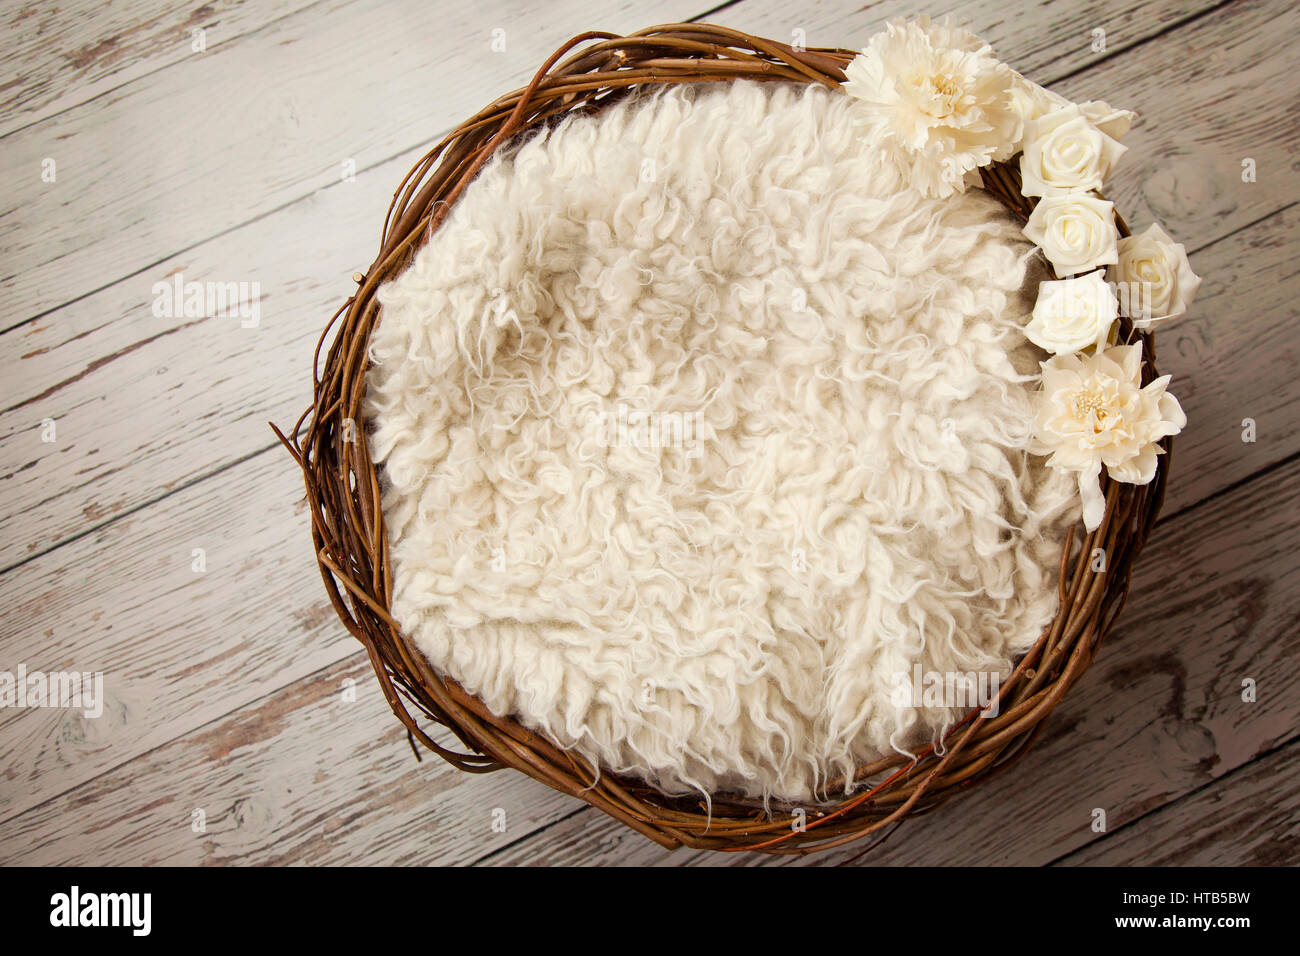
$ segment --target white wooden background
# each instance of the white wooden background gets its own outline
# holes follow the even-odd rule
[[[298,476],[265,423],[290,424],[309,400],[311,349],[321,327],[372,258],[390,194],[411,162],[449,127],[526,79],[561,41],[590,27],[617,31],[698,18],[789,41],[801,29],[810,45],[858,46],[889,17],[927,9],[897,0],[863,4],[846,0],[551,0],[208,0],[4,4],[0,84],[0,350],[0,669],[104,671],[108,706],[98,720],[57,709],[0,709],[0,863],[571,863],[746,864],[790,860],[665,851],[580,804],[517,774],[461,775],[432,758],[417,764],[354,642],[333,617],[314,567]],[[1171,372],[1192,424],[1177,443],[1171,494],[1117,632],[1020,767],[894,835],[867,863],[1294,863],[1300,860],[1300,508],[1297,222],[1300,9],[1287,0],[942,0],[927,12],[950,13],[992,42],[1005,61],[1072,98],[1100,98],[1141,111],[1112,192],[1133,225],[1159,220],[1188,247],[1206,281],[1192,314],[1160,340],[1162,370]],[[180,272],[187,280],[260,282],[261,324],[244,329],[236,318],[155,318],[151,286]],[[1258,701],[1241,701],[1244,677],[1258,681]],[[1090,829],[1096,807],[1107,810],[1107,833]],[[1256,421],[1257,442],[1242,442],[1242,419]],[[205,551],[206,571],[192,571],[193,549]],[[505,30],[505,51],[492,52],[493,30]],[[1242,180],[1245,158],[1254,159],[1256,182]],[[356,702],[340,692],[354,678]]]

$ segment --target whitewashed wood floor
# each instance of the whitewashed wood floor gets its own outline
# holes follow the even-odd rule
[[[561,41],[588,28],[624,31],[673,20],[703,19],[809,45],[858,46],[887,18],[924,9],[906,2],[661,0],[485,2],[81,0],[4,6],[0,115],[2,386],[0,393],[0,669],[104,671],[107,709],[98,720],[57,709],[0,709],[0,861],[7,863],[488,863],[740,864],[790,861],[664,851],[573,800],[513,773],[462,776],[433,759],[416,763],[356,644],[332,616],[314,567],[298,477],[265,423],[290,424],[308,401],[313,340],[375,250],[387,201],[403,173],[433,139],[500,93],[519,86]],[[956,14],[1019,69],[1073,98],[1103,98],[1142,112],[1112,192],[1131,224],[1160,221],[1188,246],[1206,281],[1192,315],[1161,339],[1161,369],[1173,373],[1191,424],[1177,444],[1171,493],[1118,631],[1020,767],[896,834],[868,863],[1294,863],[1300,860],[1300,571],[1300,482],[1297,151],[1300,9],[1291,3],[1194,0],[948,0],[928,12]],[[249,329],[233,318],[156,318],[152,285],[180,273],[188,280],[260,283],[260,323]],[[1258,701],[1242,701],[1242,679],[1257,681]],[[1094,807],[1107,811],[1107,832],[1093,832]],[[1256,422],[1257,441],[1242,441],[1244,418]]]

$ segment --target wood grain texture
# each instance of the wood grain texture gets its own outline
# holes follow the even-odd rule
[[[1191,313],[1156,338],[1161,371],[1174,375],[1173,387],[1190,421],[1176,441],[1173,477],[1167,496],[1165,514],[1171,514],[1300,451],[1300,418],[1295,411],[1300,395],[1300,345],[1299,268],[1294,252],[1294,239],[1300,232],[1300,206],[1293,205],[1199,252],[1194,262],[1205,278]],[[1253,422],[1253,436],[1246,433]]]
[[[0,50],[0,76],[7,78],[0,88],[0,137],[89,100],[194,54],[195,30],[203,30],[202,43],[209,50],[237,39],[318,0],[263,0],[251,4],[235,0],[135,0],[131,3],[17,3],[2,15],[6,42]]]
[[[19,817],[0,824],[0,864],[87,865],[109,860],[152,865],[247,864],[337,864],[355,862],[413,865],[466,863],[498,849],[564,812],[573,799],[516,774],[462,775],[440,761],[415,762],[401,726],[392,717],[362,653],[348,658],[232,714],[53,799]],[[195,810],[203,810],[204,832],[194,831]],[[355,701],[345,699],[346,681],[354,681]]]
[[[461,775],[433,758],[417,765],[362,658],[329,609],[312,561],[297,478],[271,442],[265,420],[290,421],[306,402],[311,343],[372,253],[391,190],[433,134],[525,79],[560,41],[585,28],[630,29],[704,13],[707,4],[620,1],[598,15],[575,0],[454,5],[348,0],[169,6],[137,0],[124,7],[41,9],[39,22],[60,42],[8,44],[3,59],[18,79],[0,89],[0,167],[12,185],[5,221],[0,414],[0,665],[105,669],[110,708],[95,722],[61,711],[0,711],[0,862],[181,863],[398,862],[755,864],[754,857],[671,854],[519,774]],[[981,0],[948,6],[1015,66],[1069,95],[1141,108],[1111,194],[1134,226],[1158,219],[1191,249],[1206,282],[1190,317],[1160,337],[1160,358],[1192,420],[1179,442],[1166,520],[1139,567],[1134,602],[1098,663],[1053,718],[1035,751],[1004,778],[899,833],[870,862],[1130,862],[1146,850],[1164,862],[1207,862],[1229,840],[1228,859],[1294,862],[1294,774],[1285,746],[1296,723],[1297,560],[1296,271],[1288,252],[1297,230],[1296,10],[1286,3],[1054,2],[1017,10]],[[887,18],[914,12],[910,4],[741,0],[707,19],[808,45],[858,45]],[[151,315],[152,283],[181,271],[186,279],[262,282],[261,324],[248,330],[232,318],[176,319]],[[231,32],[197,58],[168,44],[176,26],[202,14]],[[1261,703],[1246,711],[1233,682],[1245,671],[1261,674]],[[41,185],[39,163],[54,147],[60,181]],[[1245,793],[1268,794],[1280,809],[1253,815]],[[1108,809],[1109,835],[1088,831],[1092,806]],[[1259,181],[1241,182],[1240,160],[1255,158]],[[506,53],[487,50],[494,28],[506,29]],[[356,160],[357,181],[340,183],[340,161]],[[1107,53],[1090,50],[1093,28],[1107,30]],[[207,810],[207,833],[191,831],[192,809]],[[205,548],[207,572],[191,572],[192,548]],[[1244,417],[1257,421],[1257,442],[1241,442]],[[506,832],[492,831],[490,810],[506,810]],[[57,440],[41,442],[43,420],[57,421]],[[359,699],[344,703],[339,685],[350,677]],[[1196,835],[1180,848],[1179,825]]]
[[[806,40],[807,46],[835,46],[858,49],[890,19],[928,13],[935,19],[950,15],[953,21],[989,42],[1001,60],[1040,83],[1049,84],[1069,74],[1100,65],[1110,57],[1221,4],[1223,0],[1132,2],[1128,0],[1048,0],[1033,4],[949,2],[939,5],[917,3],[913,0],[886,0],[854,5],[837,0],[805,0],[795,4],[780,0],[746,0],[709,16],[709,21],[782,41]],[[1094,49],[1096,29],[1103,31],[1104,49]]]
[[[1300,743],[1295,741],[1246,765],[1231,775],[1148,814],[1106,840],[1098,841],[1061,861],[1062,865],[1087,866],[1266,866],[1293,865],[1300,856],[1300,788],[1295,787],[1300,775]]]
[[[179,251],[341,180],[345,160],[364,170],[428,140],[485,105],[484,90],[506,91],[523,85],[561,41],[592,27],[591,6],[581,0],[557,0],[544,6],[495,0],[433,7],[424,0],[356,0],[345,7],[313,6],[283,18],[236,42],[178,62],[4,138],[0,176],[15,189],[3,225],[11,234],[4,277],[0,282],[6,328],[143,269]],[[600,19],[608,30],[633,30],[654,18],[684,19],[708,9],[700,0],[617,0],[604,6]],[[57,161],[57,183],[41,181],[41,159]],[[493,29],[506,30],[504,52],[492,52]]]
[[[1139,118],[1123,142],[1128,148],[1105,192],[1132,227],[1139,229],[1154,221],[1192,248],[1259,220],[1300,197],[1300,109],[1294,76],[1300,67],[1300,50],[1284,38],[1300,31],[1300,6],[1268,0],[1222,7],[1117,58],[1132,70],[1091,69],[1052,87],[1074,100],[1101,99],[1138,110]],[[1243,160],[1255,160],[1256,182],[1243,182]]]
[[[14,359],[0,416],[0,486],[6,490],[0,509],[0,567],[8,567],[155,499],[220,467],[276,444],[267,421],[290,425],[310,399],[312,351],[325,321],[354,288],[349,275],[367,266],[393,188],[418,156],[411,154],[339,184],[289,208],[168,259],[156,267],[1,337],[0,344]],[[152,286],[179,275],[187,281],[262,281],[259,324],[254,328],[229,315],[189,319],[152,314]],[[56,421],[56,442],[42,442],[42,421]]]
[[[1300,494],[1299,460],[1211,501],[1160,527],[1142,557],[1132,585],[1135,598],[1089,671],[1049,719],[1037,744],[1018,765],[929,816],[908,823],[863,861],[870,865],[977,865],[1046,864],[1101,839],[1091,828],[1094,808],[1104,809],[1108,832],[1224,775],[1293,737],[1300,717],[1300,698],[1290,691],[1300,680],[1300,574],[1293,556],[1300,547],[1300,512],[1277,507]],[[494,865],[609,863],[645,865],[745,865],[757,862],[745,856],[664,850],[591,811],[585,810],[487,860]],[[767,864],[827,865],[852,859],[863,845],[811,857],[762,860]],[[1241,680],[1254,677],[1262,691],[1259,703],[1243,703]]]
[[[307,519],[300,481],[278,456],[262,455],[225,473],[228,480],[202,482],[0,577],[2,669],[12,672],[20,661],[30,670],[103,672],[106,704],[102,717],[87,719],[79,710],[0,708],[0,819],[5,819],[357,651],[357,645],[339,625],[321,585],[303,526]],[[204,572],[195,572],[195,549],[202,549]]]
[[[0,347],[20,356],[13,396],[0,414],[0,459],[6,496],[0,504],[0,568],[47,549],[114,514],[135,508],[228,462],[269,446],[258,421],[291,421],[305,403],[311,345],[325,319],[349,291],[348,275],[368,264],[388,197],[416,152],[359,174],[356,183],[335,183],[307,200],[174,257],[0,338]],[[1239,55],[1272,64],[1271,88],[1286,87],[1286,75],[1296,66],[1277,56],[1276,25],[1262,11],[1220,11],[1094,67],[1097,85],[1122,94],[1127,85],[1146,83],[1151,59],[1182,59],[1189,75],[1202,69],[1183,54],[1206,32],[1231,30]],[[227,318],[188,321],[156,318],[148,312],[153,283],[181,270],[187,280],[260,281],[264,298],[262,324],[252,331]],[[1164,224],[1196,250],[1294,201],[1296,185],[1288,174],[1245,185],[1234,172],[1214,189],[1226,195],[1252,190],[1250,198],[1207,218],[1197,214]],[[1152,121],[1129,134],[1134,144],[1117,177],[1117,188],[1140,194],[1142,183],[1163,176],[1183,134],[1175,125]],[[69,434],[111,433],[132,417],[130,460],[112,453],[90,458],[40,441],[39,423],[52,418]],[[1296,435],[1286,422],[1266,416],[1270,438],[1237,468],[1196,486],[1198,497],[1248,473],[1244,468],[1275,461],[1296,450]],[[1214,131],[1235,122],[1250,101],[1263,112],[1281,110],[1281,100],[1241,89],[1199,117],[1198,140],[1213,141]],[[1211,315],[1198,304],[1176,335],[1189,361],[1166,369],[1178,375],[1176,390],[1211,347],[1194,345],[1192,328],[1207,329]],[[1294,342],[1289,337],[1264,372],[1262,395],[1291,395]],[[1260,260],[1261,290],[1270,289],[1285,251],[1276,248]],[[1273,124],[1269,151],[1290,148],[1298,119]],[[172,416],[138,414],[137,409],[174,408],[181,419],[202,415],[203,428],[176,428]],[[1234,327],[1253,317],[1251,299],[1228,293]],[[160,379],[124,378],[121,368],[151,364],[169,369]],[[1246,403],[1224,414],[1260,417],[1269,402]],[[1224,260],[1197,258],[1197,269],[1214,279]],[[1148,88],[1150,109],[1157,117],[1169,94]],[[203,364],[184,360],[202,354]]]

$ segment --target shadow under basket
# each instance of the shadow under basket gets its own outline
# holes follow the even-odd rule
[[[368,272],[352,276],[359,288],[327,324],[315,352],[314,401],[287,436],[277,433],[303,472],[317,562],[332,604],[350,633],[365,646],[389,706],[405,726],[418,758],[416,741],[462,771],[483,773],[511,767],[610,815],[663,847],[803,855],[865,839],[864,850],[876,846],[904,819],[928,812],[1006,768],[1029,748],[1047,716],[1086,670],[1125,602],[1132,568],[1161,506],[1171,456],[1162,454],[1154,481],[1140,486],[1103,478],[1106,519],[1081,541],[1071,528],[1060,559],[1058,614],[1001,685],[996,717],[972,711],[948,731],[940,747],[927,747],[913,760],[897,753],[856,769],[848,797],[796,810],[724,793],[713,794],[710,808],[700,796],[668,797],[641,782],[602,771],[506,716],[495,715],[457,683],[436,673],[391,617],[392,576],[377,471],[368,454],[362,414],[369,338],[379,316],[378,287],[403,271],[498,146],[575,111],[598,111],[636,87],[748,79],[838,87],[855,52],[839,49],[800,49],[708,24],[673,24],[623,36],[593,31],[573,38],[549,58],[526,88],[503,96],[460,125],[416,164],[397,189],[385,222],[382,245]],[[1021,196],[1018,169],[998,163],[981,170],[985,189],[1023,223],[1035,203]],[[1120,337],[1143,343],[1143,384],[1157,377],[1152,337],[1121,318]],[[1092,554],[1104,548],[1104,570],[1095,570]],[[1117,216],[1120,236],[1130,232]]]

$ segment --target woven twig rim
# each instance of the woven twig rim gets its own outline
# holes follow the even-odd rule
[[[454,681],[436,673],[391,618],[392,578],[376,468],[369,457],[362,412],[369,340],[379,314],[376,288],[402,271],[501,143],[578,110],[598,110],[634,87],[750,79],[839,86],[855,52],[841,49],[800,49],[710,24],[670,24],[623,36],[594,31],[574,37],[551,56],[526,88],[501,97],[467,120],[422,157],[399,185],[386,219],[380,251],[368,271],[353,276],[359,288],[328,322],[314,352],[314,402],[282,440],[302,469],[317,561],[330,602],[351,634],[365,647],[389,706],[404,725],[418,758],[417,741],[462,771],[485,772],[511,767],[594,806],[663,846],[803,854],[878,835],[873,847],[904,820],[933,810],[958,793],[1008,767],[1030,747],[1044,720],[1088,667],[1126,600],[1133,564],[1158,515],[1171,456],[1161,455],[1155,480],[1143,487],[1102,479],[1107,508],[1102,524],[1079,542],[1071,528],[1059,563],[1059,613],[1001,686],[997,716],[985,717],[974,710],[914,760],[896,753],[857,769],[847,798],[806,807],[801,827],[793,826],[789,809],[730,794],[685,797],[664,795],[641,781],[603,772],[506,716],[495,715]],[[982,168],[984,187],[1023,222],[1035,203],[1020,194],[1019,172],[1010,165]],[[1143,342],[1143,384],[1157,376],[1152,336],[1121,319],[1122,340]],[[452,732],[461,748],[438,742],[422,724],[430,721]],[[1093,570],[1094,548],[1105,550],[1104,570]],[[830,783],[826,793],[845,792],[844,779]],[[333,330],[334,338],[322,361],[322,349]],[[1117,216],[1121,236],[1130,233]]]

